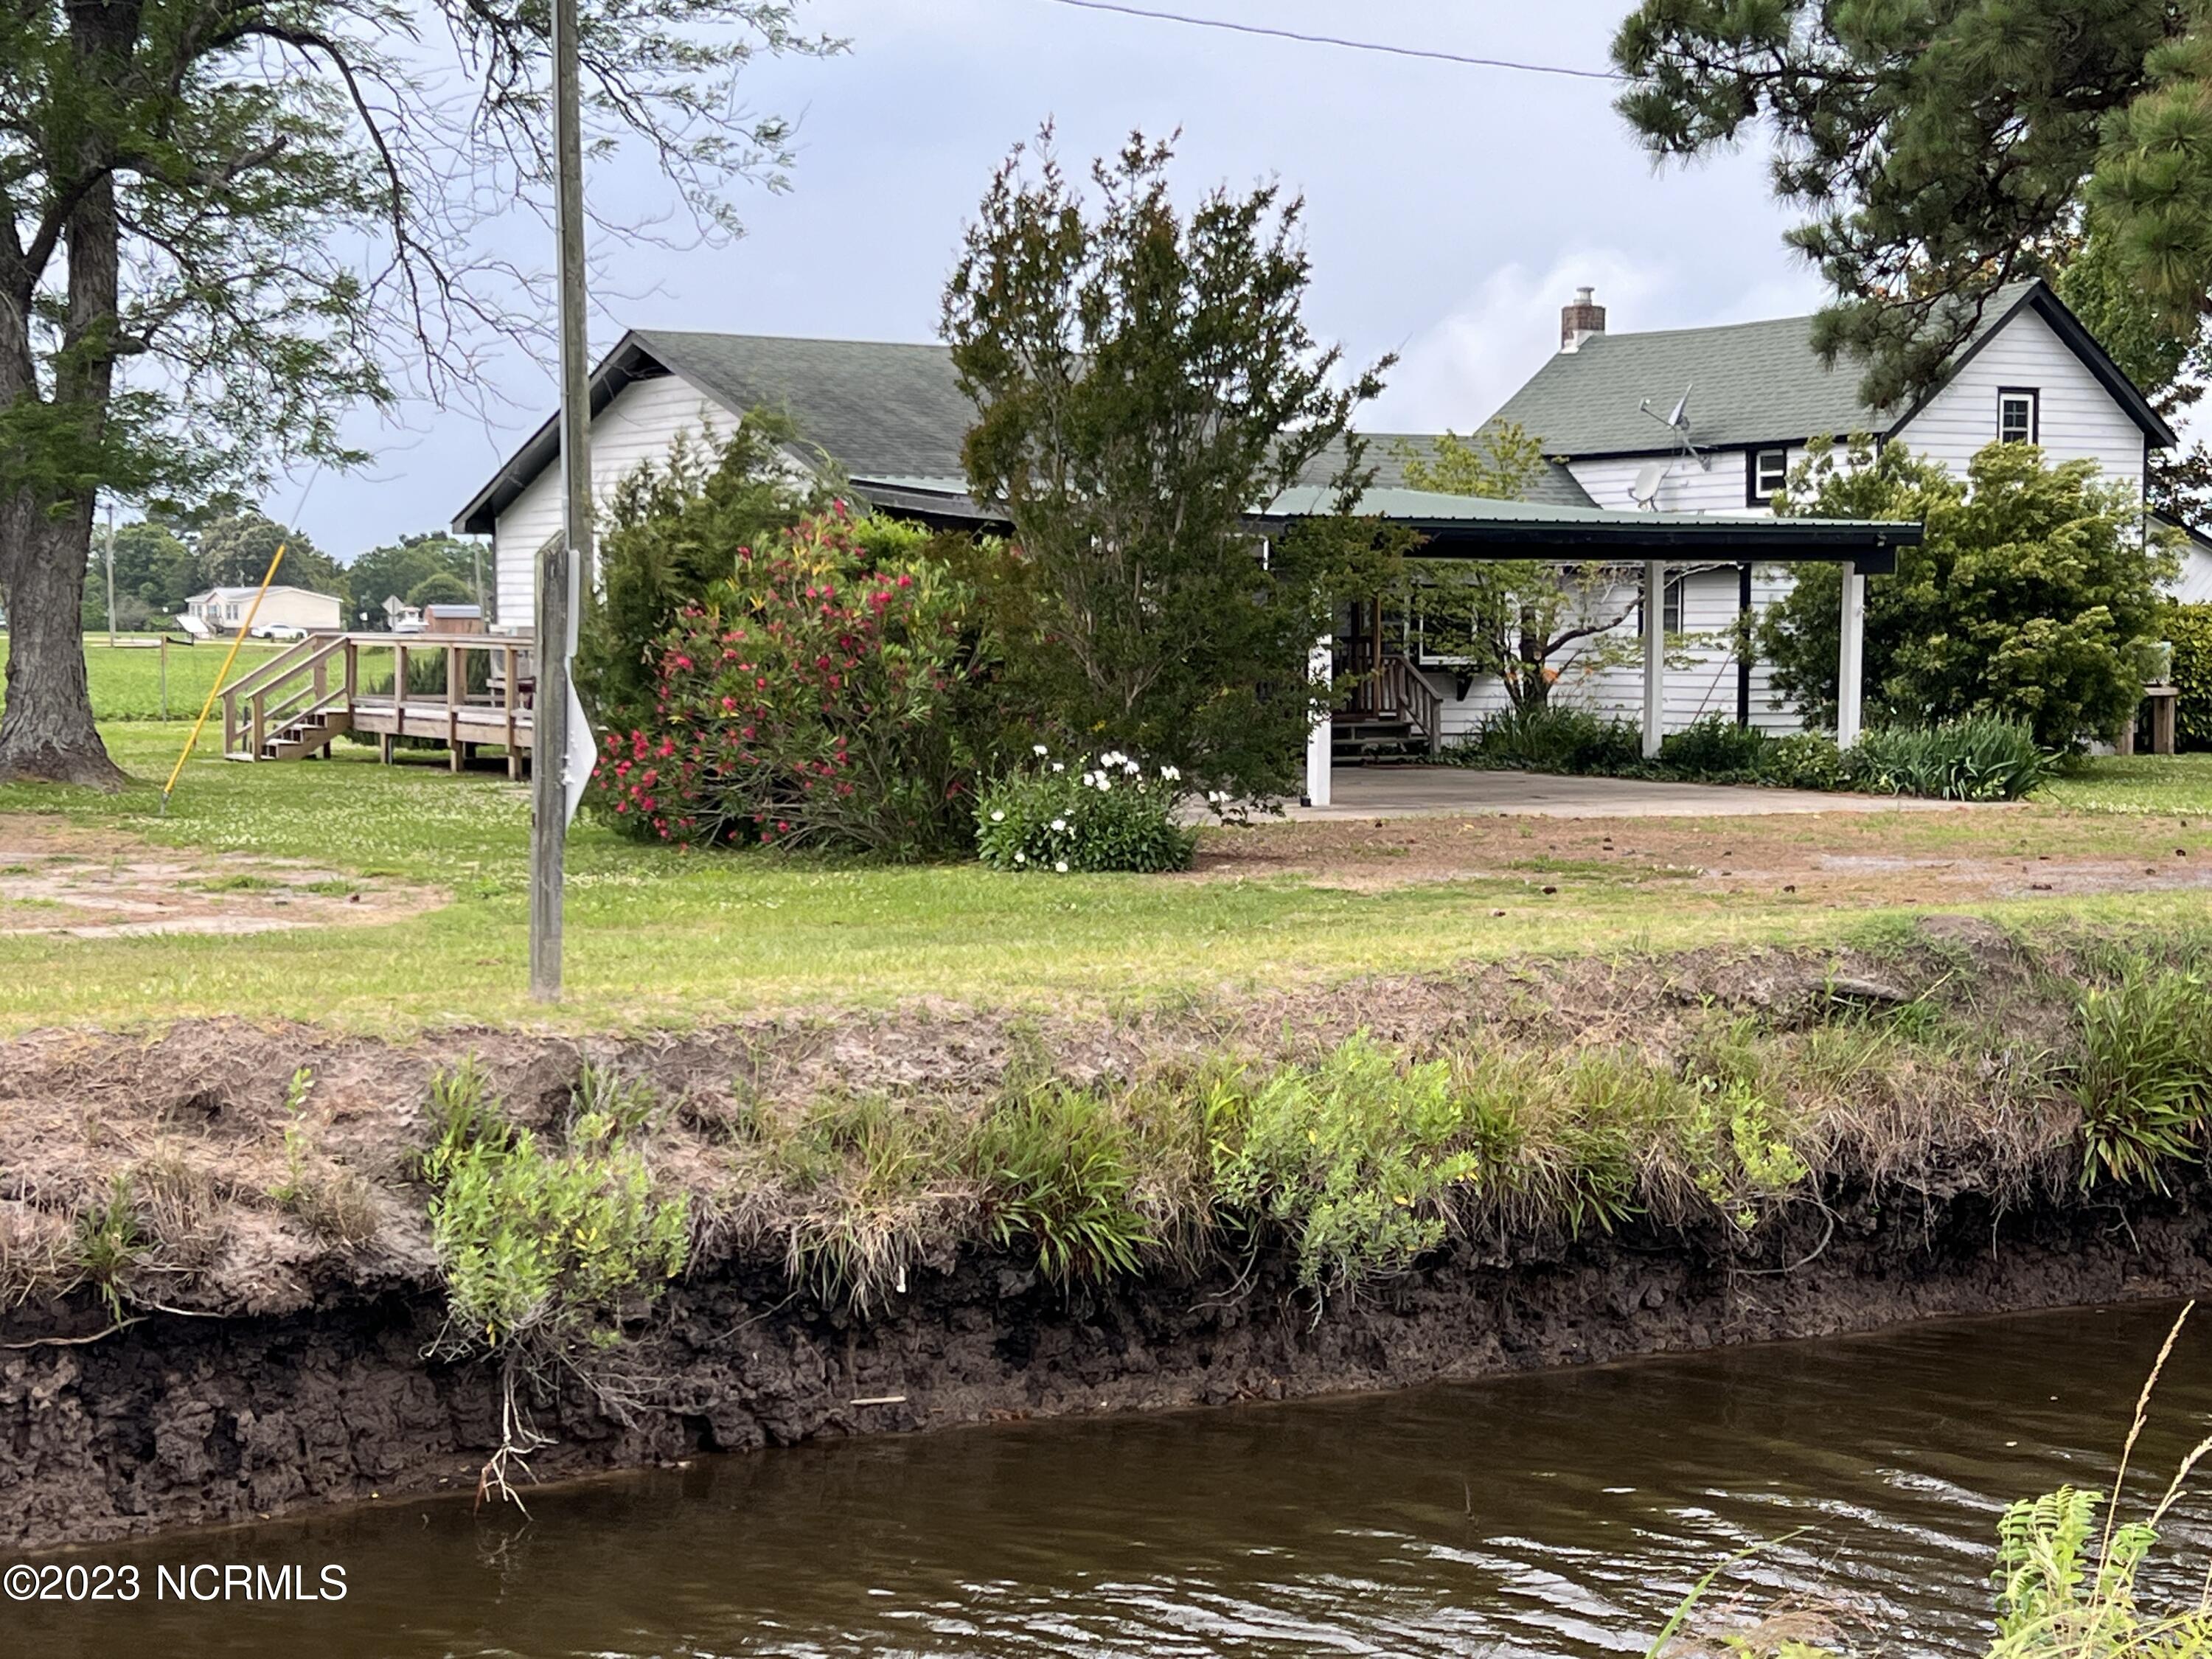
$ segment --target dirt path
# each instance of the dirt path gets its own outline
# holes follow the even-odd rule
[[[185,933],[235,935],[311,927],[388,922],[422,913],[444,902],[445,895],[434,890],[356,876],[301,861],[156,847],[136,836],[33,814],[0,814],[0,932],[105,937]]]
[[[1518,881],[1536,891],[1588,891],[1594,887],[1674,890],[1699,897],[1786,896],[1848,907],[2115,893],[2212,890],[2212,824],[2200,820],[2086,820],[2069,817],[1957,812],[1905,817],[1844,814],[1728,819],[1548,819],[1491,816],[1268,823],[1206,839],[1193,878],[1214,880],[1291,876],[1358,890],[1477,879]]]

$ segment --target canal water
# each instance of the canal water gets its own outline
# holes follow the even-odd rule
[[[534,1494],[531,1522],[471,1516],[466,1498],[385,1505],[283,1525],[191,1534],[55,1559],[137,1565],[146,1589],[130,1607],[0,1607],[0,1653],[130,1659],[213,1655],[410,1659],[416,1656],[1580,1656],[1639,1653],[1691,1583],[1735,1550],[1778,1539],[1729,1579],[1753,1602],[1809,1592],[1854,1608],[1883,1632],[1885,1653],[1978,1653],[1985,1637],[1994,1524],[2007,1501],[2066,1483],[2107,1485],[2142,1382],[2176,1309],[2148,1306],[1925,1325],[1869,1337],[1780,1345],[1371,1396],[1124,1419],[1023,1424],[727,1457]],[[2146,1503],[2212,1419],[2212,1309],[2205,1310],[2166,1370],[2130,1490]],[[266,1605],[153,1601],[158,1570],[237,1563],[343,1569],[344,1600]],[[2212,1545],[2211,1499],[2183,1504],[2163,1553],[2167,1583],[2195,1595]]]

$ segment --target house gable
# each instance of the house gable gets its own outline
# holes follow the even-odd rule
[[[1686,397],[1689,437],[1703,451],[1733,451],[1739,471],[1754,451],[1863,431],[1881,438],[1954,428],[1968,399],[1948,396],[1964,380],[1978,398],[1990,374],[2025,365],[2063,381],[2065,409],[2053,428],[2065,441],[2119,458],[2131,447],[2136,459],[2121,471],[2140,479],[2143,447],[2172,445],[2176,435],[2047,285],[2039,280],[2013,285],[1994,295],[1944,384],[1905,410],[1871,410],[1859,398],[1860,367],[1847,361],[1825,365],[1813,347],[1810,316],[1709,328],[1592,336],[1554,356],[1492,416],[1492,422],[1514,422],[1570,463],[1596,458],[1644,458],[1676,453],[1663,417]],[[1990,406],[1984,443],[1997,436],[1993,388]],[[2113,441],[2123,427],[2136,433],[2132,445]],[[1606,502],[1609,476],[1590,492]]]
[[[1973,454],[2000,436],[2000,400],[2010,396],[2028,416],[2030,437],[2054,460],[2091,459],[2109,480],[2124,483],[2140,498],[2153,435],[2073,342],[2064,337],[2044,311],[2022,305],[1961,359],[1947,381],[1892,429],[1892,439],[1962,475]]]
[[[687,432],[708,443],[720,442],[736,429],[738,419],[708,392],[681,374],[664,372],[626,376],[593,414],[590,448],[594,497],[604,501],[620,481],[645,462],[665,462],[679,434]],[[488,508],[497,582],[497,616],[503,621],[525,622],[534,615],[532,578],[538,552],[562,527],[562,501],[556,440],[553,453],[522,478],[497,508]],[[479,520],[464,514],[457,526],[475,529]],[[511,474],[523,471],[511,463]]]

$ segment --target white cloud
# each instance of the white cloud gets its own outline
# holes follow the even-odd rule
[[[1559,349],[1559,312],[1581,286],[1595,288],[1598,302],[1608,307],[1608,325],[1650,328],[1653,299],[1668,285],[1665,269],[1619,248],[1596,247],[1565,252],[1540,274],[1518,261],[1502,266],[1483,280],[1470,296],[1404,348],[1387,392],[1362,422],[1376,429],[1473,431]]]

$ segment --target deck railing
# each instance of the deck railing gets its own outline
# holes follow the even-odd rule
[[[392,740],[401,736],[444,740],[458,769],[468,744],[495,743],[508,750],[511,769],[520,769],[515,757],[530,745],[530,683],[524,671],[534,646],[527,635],[422,633],[404,635],[349,631],[313,634],[222,688],[225,754],[258,759],[269,753],[272,738],[280,744],[333,714],[343,714],[349,728],[380,735],[388,759]],[[445,660],[444,685],[436,692],[413,692],[408,688],[410,661],[441,653]],[[389,652],[392,675],[390,695],[366,691],[363,658]],[[491,660],[488,692],[481,696],[469,692],[467,659],[481,653]]]
[[[1341,717],[1354,721],[1405,722],[1420,734],[1432,751],[1440,744],[1443,701],[1418,668],[1402,656],[1386,655],[1353,685]]]

